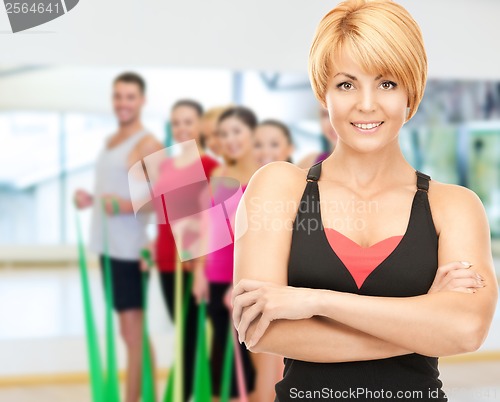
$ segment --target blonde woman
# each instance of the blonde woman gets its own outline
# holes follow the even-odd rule
[[[201,134],[200,138],[202,146],[207,148],[210,154],[216,157],[221,157],[221,147],[218,134],[217,136],[217,125],[219,117],[227,110],[232,106],[217,106],[219,107],[214,107],[208,110],[203,114],[201,122]]]
[[[274,162],[263,167],[252,177],[237,211],[233,303],[233,320],[240,337],[251,351],[273,353],[286,356],[284,379],[276,384],[276,402],[317,398],[365,401],[388,399],[412,401],[448,401],[439,376],[438,357],[476,351],[486,339],[498,298],[498,288],[492,261],[489,227],[483,205],[475,193],[464,187],[439,182],[416,170],[405,159],[397,141],[400,129],[416,112],[423,95],[427,74],[427,60],[420,28],[405,8],[389,0],[353,0],[340,3],[323,18],[318,27],[310,52],[309,69],[312,86],[317,97],[327,109],[338,138],[334,153],[306,171],[286,162]]]

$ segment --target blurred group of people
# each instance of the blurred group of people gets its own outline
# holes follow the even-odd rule
[[[164,149],[165,145],[142,124],[141,111],[146,101],[146,83],[140,75],[127,71],[113,81],[113,105],[118,124],[118,130],[108,138],[97,159],[94,189],[93,193],[80,189],[75,192],[75,204],[81,209],[93,206],[89,249],[100,256],[100,267],[104,269],[106,255],[110,258],[114,309],[118,312],[120,332],[127,349],[127,365],[126,402],[136,402],[140,399],[142,348],[142,324],[144,311],[141,277],[148,264],[141,257],[141,250],[148,246],[159,273],[162,292],[168,312],[173,320],[175,308],[175,268],[178,258],[174,236],[169,223],[158,219],[156,239],[148,240],[146,230],[148,219],[147,214],[136,214],[129,190],[129,171],[132,166],[148,156]],[[195,140],[207,182],[223,178],[237,181],[244,191],[253,174],[263,165],[276,161],[291,161],[294,148],[291,132],[284,122],[272,119],[260,121],[252,110],[243,106],[228,105],[205,110],[199,102],[191,99],[183,99],[176,102],[171,109],[169,118],[173,142],[177,144]],[[221,393],[222,370],[230,320],[232,282],[233,278],[233,243],[201,257],[182,261],[184,293],[189,292],[187,309],[184,344],[184,400],[189,401],[192,395],[196,347],[198,306],[205,300],[213,331],[210,353],[213,401],[218,401]],[[283,370],[283,357],[275,355],[250,353],[243,344],[237,344],[241,358],[246,389],[252,402],[272,402],[275,395],[274,386],[281,378]],[[310,154],[296,164],[305,169],[326,158],[336,144],[336,135],[330,123],[327,110],[321,110],[321,129],[329,150]],[[167,161],[159,167],[155,184],[160,185],[169,179]],[[240,392],[234,366],[231,388],[231,401],[238,401]],[[107,220],[107,236],[104,230],[103,218]],[[188,172],[191,167],[188,162],[182,168]],[[188,286],[191,275],[192,287]]]

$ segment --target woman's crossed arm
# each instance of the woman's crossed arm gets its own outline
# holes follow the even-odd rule
[[[240,336],[252,351],[273,353],[308,361],[340,361],[376,359],[415,352],[431,356],[444,356],[476,350],[483,343],[489,328],[497,301],[498,291],[491,255],[489,228],[482,204],[474,193],[462,187],[432,183],[429,195],[433,194],[432,204],[440,214],[439,266],[456,275],[446,275],[438,278],[440,291],[414,297],[402,298],[365,296],[326,290],[287,287],[287,267],[291,241],[291,224],[298,209],[283,206],[298,205],[304,187],[305,176],[303,171],[291,165],[278,162],[265,166],[256,173],[249,184],[237,213],[236,226],[234,291],[233,296],[234,310],[233,317]],[[475,293],[449,291],[473,280],[472,274],[460,268],[458,261],[467,260],[474,264],[474,271],[482,276],[486,286],[477,288]]]

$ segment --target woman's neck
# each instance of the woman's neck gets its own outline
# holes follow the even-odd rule
[[[381,150],[374,152],[361,153],[355,150],[339,140],[331,156],[325,160],[324,166],[326,179],[338,180],[340,177],[342,181],[358,188],[363,188],[368,192],[382,188],[389,182],[405,181],[406,174],[414,173],[414,169],[405,158],[401,150],[397,138]]]
[[[245,185],[256,170],[257,170],[258,166],[257,162],[254,157],[253,152],[250,151],[243,155],[238,159],[235,162],[231,167],[234,171],[241,178],[245,178],[244,183]]]

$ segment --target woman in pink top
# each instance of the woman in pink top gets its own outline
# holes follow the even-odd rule
[[[210,182],[214,205],[222,204],[227,212],[225,221],[220,222],[210,222],[209,230],[210,234],[209,239],[213,247],[221,236],[229,231],[233,241],[233,226],[228,223],[234,223],[234,213],[240,197],[251,177],[258,168],[253,151],[253,132],[257,125],[257,119],[252,111],[243,107],[235,107],[229,109],[222,114],[218,121],[218,133],[222,154],[228,163],[214,169],[210,178]],[[208,300],[208,313],[212,322],[213,330],[213,340],[211,356],[212,390],[217,402],[220,393],[224,352],[230,323],[231,297],[233,274],[233,258],[234,246],[232,240],[230,244],[209,254],[203,259],[196,260],[193,290],[194,296],[199,302],[203,299]],[[252,400],[257,401],[252,394],[255,386],[255,371],[249,352],[244,345],[238,344],[242,359],[246,390]],[[232,402],[238,401],[237,373],[233,366],[231,389],[230,393]]]

